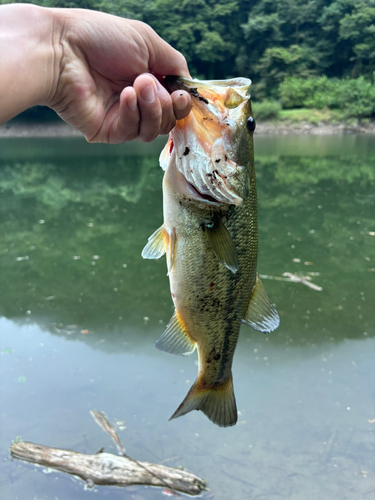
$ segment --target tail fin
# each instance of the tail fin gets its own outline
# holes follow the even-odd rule
[[[205,388],[200,388],[198,381],[195,381],[184,400],[169,420],[182,416],[193,410],[200,410],[214,423],[221,427],[226,427],[235,425],[237,421],[237,410],[231,374],[227,381],[217,387]]]

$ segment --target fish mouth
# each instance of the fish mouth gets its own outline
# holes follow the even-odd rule
[[[184,179],[186,183],[187,187],[187,188],[190,192],[192,196],[196,201],[200,201],[211,205],[219,205],[218,200],[207,194],[200,193],[195,187],[192,183],[188,182],[185,177]]]
[[[244,187],[240,180],[244,167],[237,163],[238,143],[236,135],[241,127],[246,127],[245,117],[249,108],[249,99],[248,90],[251,84],[251,80],[244,78],[237,78],[226,80],[208,80],[204,81],[192,80],[174,76],[167,76],[164,80],[164,84],[168,91],[184,90],[190,94],[192,99],[192,109],[189,115],[183,119],[178,121],[170,136],[170,141],[161,157],[161,165],[167,167],[168,151],[170,156],[173,150],[178,170],[183,174],[187,182],[205,199],[219,203],[239,205],[243,202]]]
[[[218,207],[221,203],[214,197],[206,193],[200,192],[193,183],[189,182],[184,174],[178,167],[176,159],[176,155],[172,143],[172,147],[170,146],[171,138],[161,154],[161,161],[164,154],[166,154],[166,150],[168,150],[170,156],[168,159],[168,165],[166,165],[167,174],[164,178],[163,184],[168,184],[171,189],[186,200]],[[162,160],[161,162],[163,167]]]

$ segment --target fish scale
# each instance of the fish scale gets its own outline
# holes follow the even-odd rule
[[[248,217],[249,213],[255,215],[256,202],[255,197],[249,197],[244,205],[237,207],[228,206],[227,228],[237,249],[239,261],[239,270],[234,274],[217,259],[200,227],[201,214],[195,214],[194,230],[176,232],[176,254],[183,257],[176,259],[173,269],[169,275],[170,283],[176,309],[180,312],[187,330],[198,345],[200,375],[207,384],[219,384],[227,378],[230,372],[241,323],[247,308],[255,279],[257,250],[256,217]],[[185,216],[175,211],[173,222],[166,215],[166,223],[179,228],[185,227],[182,221]],[[212,349],[221,355],[220,360],[206,362]],[[183,208],[179,207],[187,211],[191,220],[194,216],[191,207]]]

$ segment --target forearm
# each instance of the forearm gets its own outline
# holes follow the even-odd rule
[[[59,47],[58,38],[61,30],[56,29],[56,20],[52,10],[28,4],[11,4],[0,6],[0,124],[5,122],[19,113],[34,105],[41,104],[48,104],[53,98],[59,73]]]

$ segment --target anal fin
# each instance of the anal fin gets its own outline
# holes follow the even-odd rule
[[[164,332],[158,340],[156,341],[155,346],[159,350],[173,354],[187,356],[194,352],[196,345],[195,341],[190,337],[185,328],[185,327],[176,310],[173,315]]]
[[[263,286],[258,274],[256,274],[255,282],[246,313],[243,319],[243,323],[263,333],[268,333],[274,330],[278,327],[280,322],[278,314],[271,302]]]

